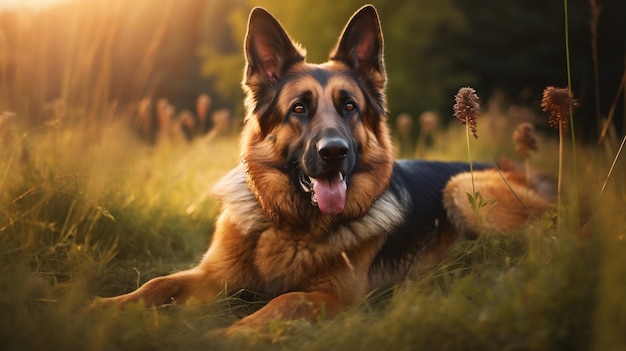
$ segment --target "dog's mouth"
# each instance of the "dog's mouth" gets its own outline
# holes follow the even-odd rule
[[[339,172],[333,175],[315,178],[308,176],[301,172],[300,171],[299,179],[300,185],[303,190],[311,195],[311,200],[312,204],[317,205],[321,212],[328,215],[339,215],[343,210],[345,205],[347,186],[343,173]]]

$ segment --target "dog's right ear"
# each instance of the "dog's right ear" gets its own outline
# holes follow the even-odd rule
[[[358,72],[360,76],[374,88],[382,92],[384,89],[386,81],[386,76],[383,57],[383,37],[379,18],[376,9],[371,5],[365,5],[354,14],[347,24],[342,33],[336,47],[330,56],[331,60],[342,61]]]
[[[282,76],[288,67],[296,63],[304,60],[304,51],[293,42],[280,24],[269,12],[262,8],[257,7],[252,10],[249,18],[244,50],[246,57],[246,68],[244,80],[244,84],[252,88],[260,83],[272,85],[276,83]]]

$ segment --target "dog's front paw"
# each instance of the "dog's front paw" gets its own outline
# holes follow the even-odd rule
[[[88,307],[89,310],[105,308],[119,308],[119,309],[123,308],[124,304],[123,300],[118,296],[116,297],[109,297],[105,298],[101,297],[96,297],[91,303]]]
[[[146,306],[144,299],[136,296],[132,294],[127,294],[111,297],[98,297],[90,304],[90,309],[99,308],[116,308],[122,310],[128,305],[133,303],[137,303]],[[171,302],[175,304],[175,301]]]

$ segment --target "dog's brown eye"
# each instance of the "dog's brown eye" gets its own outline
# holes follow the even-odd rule
[[[306,112],[304,105],[300,103],[296,104],[292,107],[292,112],[297,114],[301,114]]]
[[[350,101],[346,103],[344,108],[346,112],[351,112],[355,110],[356,110],[356,104]]]

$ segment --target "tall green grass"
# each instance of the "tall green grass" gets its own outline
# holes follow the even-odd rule
[[[205,191],[223,173],[237,162],[236,140],[230,137],[165,147],[153,147],[142,144],[118,125],[103,125],[97,138],[84,138],[85,128],[78,125],[50,127],[18,133],[2,154],[0,165],[0,277],[1,295],[0,344],[7,350],[36,349],[198,349],[210,346],[220,349],[384,349],[523,349],[542,350],[565,349],[618,349],[625,345],[626,307],[620,302],[626,291],[626,270],[622,261],[626,254],[625,220],[621,209],[625,199],[623,186],[624,166],[617,165],[597,209],[584,226],[569,225],[557,230],[550,215],[520,232],[505,236],[486,233],[477,240],[457,244],[444,261],[426,274],[408,279],[391,292],[374,292],[367,302],[346,311],[335,319],[312,326],[303,322],[275,322],[266,333],[228,340],[204,337],[207,332],[226,325],[261,305],[242,302],[233,296],[207,306],[177,306],[152,310],[138,306],[122,312],[111,310],[85,310],[95,296],[107,296],[130,291],[150,278],[194,265],[207,247],[218,205]],[[604,179],[610,163],[600,160],[587,179]],[[558,157],[546,142],[540,157],[552,163]],[[439,133],[461,139],[465,131],[458,128]],[[592,187],[581,192],[592,200],[599,189]],[[450,153],[463,155],[463,145]]]

